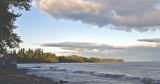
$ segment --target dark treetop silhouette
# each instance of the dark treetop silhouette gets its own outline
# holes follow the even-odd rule
[[[15,28],[17,28],[17,26],[15,26],[15,22],[17,17],[21,16],[21,14],[19,13],[15,13],[15,9],[22,10],[24,10],[29,11],[31,6],[31,4],[30,6],[31,0],[0,0],[0,53],[5,53],[7,48],[12,48],[19,47],[19,43],[23,41],[20,40],[20,38],[14,31]]]

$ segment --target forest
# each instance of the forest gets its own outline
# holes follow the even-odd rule
[[[92,57],[89,58],[81,56],[74,55],[68,56],[56,56],[56,54],[55,53],[45,52],[44,53],[43,49],[34,49],[36,50],[30,49],[27,50],[23,48],[19,50],[16,53],[17,62],[20,63],[78,63],[91,62],[95,63],[102,62],[124,62],[124,60],[123,59],[119,59],[103,58],[104,59],[100,58]]]

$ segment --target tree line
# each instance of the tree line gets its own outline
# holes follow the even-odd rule
[[[19,50],[18,51],[16,54],[17,62],[20,63],[76,63],[91,62],[95,62],[93,63],[98,62],[122,62],[125,60],[121,59],[104,59],[92,57],[89,58],[75,55],[67,56],[56,56],[56,54],[55,53],[45,52],[44,53],[43,49],[34,49],[36,50],[30,49],[26,50],[23,48]]]

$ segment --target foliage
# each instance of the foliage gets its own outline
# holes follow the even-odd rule
[[[41,49],[36,49],[34,50],[30,49],[26,50],[23,48],[24,49],[20,49],[17,53],[17,61],[20,63],[76,63],[91,62],[123,62],[123,59],[102,59],[93,57],[89,58],[75,55],[69,56],[56,56],[56,54],[42,52],[44,51]]]
[[[4,51],[8,48],[13,48],[18,47],[20,42],[21,42],[20,38],[15,32],[14,34],[14,29],[17,28],[15,25],[16,18],[22,15],[18,13],[16,15],[15,11],[17,7],[18,10],[24,10],[29,11],[30,7],[30,4],[31,0],[0,0],[0,53],[4,53]]]
[[[44,53],[42,49],[30,50],[32,49],[27,50],[27,51],[23,48],[24,49],[20,49],[17,54],[17,58],[18,62],[23,63],[39,63],[48,62],[46,63],[54,62],[58,62],[58,59],[55,54],[49,53]]]

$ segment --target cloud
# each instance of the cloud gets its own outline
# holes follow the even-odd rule
[[[36,1],[32,1],[32,7],[37,7],[37,2]]]
[[[40,9],[46,12],[54,17],[54,18],[59,19],[63,19],[76,21],[80,21],[87,24],[98,25],[96,26],[102,27],[113,24],[116,27],[113,29],[128,31],[134,30],[141,31],[149,31],[160,30],[160,20],[160,1],[158,0],[40,0],[37,5]]]
[[[123,58],[129,60],[156,60],[160,61],[160,60],[156,58],[159,58],[160,54],[159,49],[160,51],[160,45],[156,44],[146,44],[142,45],[126,46],[115,46],[104,44],[89,43],[81,42],[62,42],[60,43],[46,43],[41,45],[41,46],[50,47],[57,47],[61,48],[70,52],[71,55],[71,51],[74,55],[75,53],[77,54],[85,56],[91,56],[104,57]]]
[[[95,13],[95,14],[99,12],[100,8],[100,4],[94,3],[94,2],[79,0],[41,0],[40,4],[39,2],[39,7],[43,10],[51,14],[57,18],[66,18],[70,16],[71,17],[73,17],[69,15],[87,14]]]
[[[119,47],[120,48],[112,46],[103,44],[90,43],[80,42],[63,42],[61,43],[50,43],[42,44],[41,46],[55,47],[59,47],[63,49],[69,50],[82,51],[102,51],[108,49],[108,50],[113,49],[122,49]]]
[[[138,41],[143,42],[156,43],[160,43],[160,38],[145,38],[143,39],[138,39]]]

